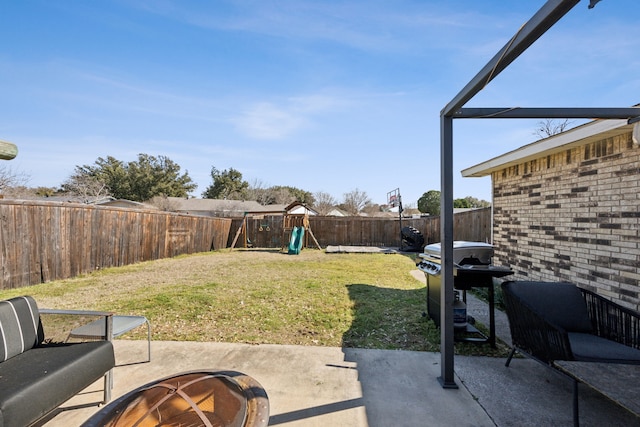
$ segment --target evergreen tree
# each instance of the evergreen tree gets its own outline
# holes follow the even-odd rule
[[[242,179],[242,173],[232,168],[228,170],[220,171],[213,166],[211,170],[212,183],[202,194],[202,198],[215,199],[236,199],[243,200],[247,197],[249,186],[248,182]]]

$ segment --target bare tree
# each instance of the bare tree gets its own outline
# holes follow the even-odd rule
[[[567,119],[561,120],[546,119],[546,120],[538,122],[535,130],[533,134],[541,138],[546,138],[563,132],[568,129],[569,125],[573,123],[573,122]]]
[[[343,206],[349,215],[358,215],[361,211],[366,205],[372,203],[366,192],[360,191],[357,187],[356,189],[344,194]]]
[[[264,206],[273,203],[273,198],[269,190],[262,181],[256,179],[249,186],[246,192],[247,196],[247,200],[254,200]]]
[[[21,185],[17,186],[6,187],[1,193],[3,197],[10,199],[35,199],[40,197],[35,193],[34,189]]]
[[[383,211],[382,207],[378,204],[368,203],[366,204],[365,204],[361,210],[361,212],[365,213],[370,216],[374,216],[379,213]]]
[[[315,201],[313,207],[317,211],[319,215],[327,215],[334,207],[337,203],[336,199],[328,193],[320,191],[314,194]]]
[[[15,187],[22,187],[26,185],[30,178],[30,176],[22,172],[18,172],[14,170],[11,166],[4,165],[0,165],[0,193],[7,193],[8,190]]]
[[[297,201],[311,205],[313,204],[314,200],[313,196],[310,192],[299,189],[295,187],[287,186],[276,186],[266,187],[260,180],[254,180],[245,191],[246,200],[254,200],[262,205],[279,204],[287,205],[295,201]]]
[[[90,204],[98,200],[110,196],[110,191],[106,184],[97,179],[96,177],[88,174],[76,173],[68,178],[62,185],[63,192],[64,191],[81,198],[83,203]]]
[[[272,188],[272,193],[274,200],[275,204],[282,204],[287,205],[295,201],[296,199],[287,188],[279,187],[281,188]]]
[[[167,212],[174,212],[178,210],[179,204],[174,200],[169,199],[166,195],[155,196],[148,201],[149,204],[158,208],[159,210]]]

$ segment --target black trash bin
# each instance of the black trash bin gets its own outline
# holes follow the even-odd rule
[[[402,228],[401,232],[402,236],[402,250],[409,252],[417,252],[421,251],[424,244],[424,236],[420,231],[415,228],[410,226],[407,226]]]

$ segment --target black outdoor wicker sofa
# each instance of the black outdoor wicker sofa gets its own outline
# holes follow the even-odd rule
[[[111,370],[115,364],[112,342],[105,340],[76,343],[54,343],[46,341],[40,315],[46,310],[39,310],[34,299],[27,296],[0,301],[0,426],[18,427],[31,425],[52,412],[63,403],[104,376],[104,389],[103,402],[110,400],[111,382]],[[81,314],[85,316],[99,316],[105,320],[105,331],[109,326],[111,313],[53,310],[47,310],[50,314],[64,315]]]
[[[578,382],[586,383],[633,412],[638,413],[633,396],[623,396],[628,387],[636,388],[637,384],[629,384],[629,379],[621,369],[621,365],[640,365],[640,313],[618,305],[591,291],[580,288],[571,283],[561,282],[507,281],[502,284],[503,297],[512,337],[513,347],[506,362],[506,367],[510,364],[515,353],[520,353],[533,359],[570,377],[574,383],[573,410],[574,424],[579,425],[578,402]],[[607,375],[606,387],[601,387],[597,376]],[[609,364],[617,364],[618,369],[612,370]]]

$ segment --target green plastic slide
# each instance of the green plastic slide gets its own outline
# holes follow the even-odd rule
[[[303,245],[304,227],[295,226],[292,231],[290,241],[288,248],[288,254],[299,254],[301,250]]]

